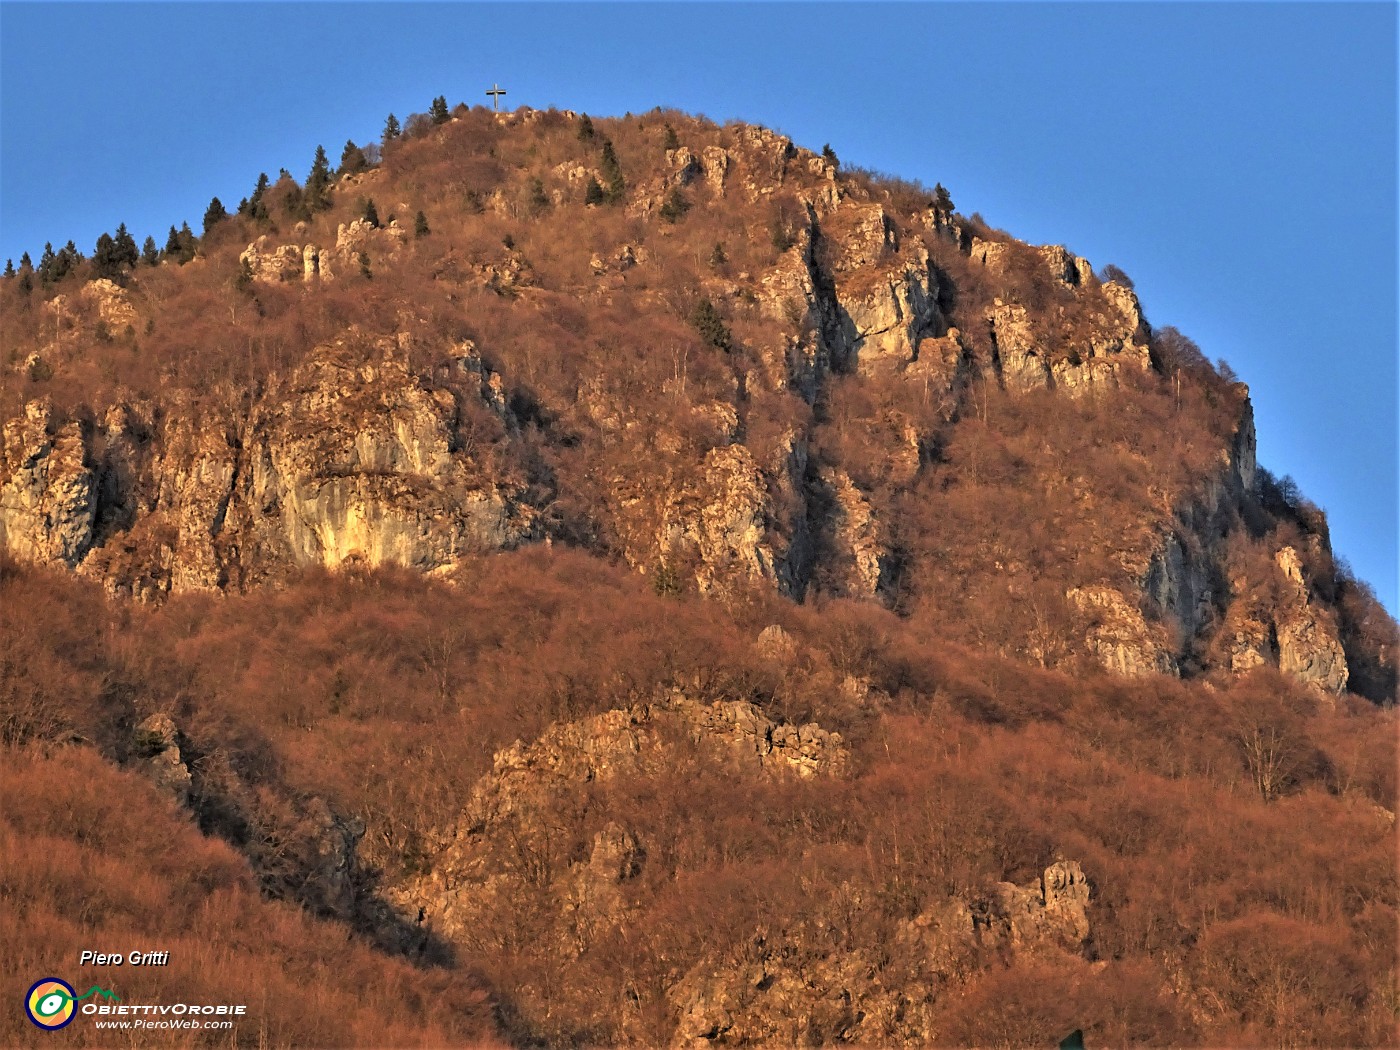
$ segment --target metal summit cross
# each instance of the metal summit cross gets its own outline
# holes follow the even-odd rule
[[[485,93],[493,98],[493,110],[498,110],[499,97],[507,93],[504,89],[500,89],[498,84],[494,84],[492,88]]]

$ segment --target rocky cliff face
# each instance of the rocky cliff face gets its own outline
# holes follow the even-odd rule
[[[0,543],[17,556],[28,560],[76,566],[91,548],[97,501],[97,484],[93,471],[87,466],[81,429],[73,422],[50,428],[48,406],[42,401],[27,404],[24,418],[10,421],[4,428],[4,460],[7,476],[0,488]]]
[[[1140,597],[1135,603],[1117,591],[1074,592],[1072,596],[1081,609],[1094,609],[1094,624],[1086,638],[1105,667],[1132,676],[1155,670],[1174,674],[1181,664],[1200,660],[1203,648],[1213,646],[1223,653],[1219,661],[1237,674],[1258,666],[1275,666],[1330,696],[1343,691],[1349,675],[1335,613],[1318,600],[1307,579],[1297,551],[1291,546],[1280,547],[1266,566],[1230,570],[1231,554],[1248,530],[1238,516],[1256,489],[1255,432],[1248,400],[1218,474],[1207,481],[1201,496],[1178,507],[1173,521],[1136,570]],[[1330,563],[1325,537],[1311,536],[1314,557]],[[1157,626],[1143,618],[1144,609]]]
[[[251,407],[243,421],[197,414],[175,399],[162,403],[123,403],[110,408],[102,426],[55,418],[43,403],[30,404],[26,417],[7,428],[6,459],[9,476],[0,494],[0,537],[10,551],[35,561],[56,561],[101,577],[113,591],[147,597],[172,590],[207,589],[258,582],[295,567],[397,564],[431,571],[451,566],[462,552],[507,548],[535,537],[534,512],[520,501],[521,483],[489,471],[463,438],[460,396],[472,410],[506,414],[499,387],[468,346],[446,356],[442,367],[452,383],[432,387],[410,374],[393,344],[377,344],[366,357],[343,344],[324,347]]]
[[[1270,567],[1273,587],[1261,594],[1254,579],[1242,572],[1229,581],[1236,596],[1228,607],[1223,630],[1231,669],[1242,672],[1261,665],[1274,665],[1330,696],[1341,693],[1350,677],[1346,657],[1339,636],[1335,615],[1313,596],[1299,553],[1293,546],[1284,546],[1276,552]]]

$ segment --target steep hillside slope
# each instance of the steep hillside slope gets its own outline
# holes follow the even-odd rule
[[[1081,1027],[1092,1045],[1394,1045],[1396,712],[1345,695],[1333,706],[1271,668],[1213,689],[1165,676],[1066,675],[949,644],[940,625],[849,598],[803,607],[775,596],[733,603],[660,595],[635,574],[559,545],[522,550],[469,558],[452,583],[401,571],[318,573],[243,595],[178,594],[159,605],[114,602],[66,571],[0,566],[0,730],[16,775],[4,783],[5,814],[45,844],[37,854],[12,835],[0,848],[5,915],[70,915],[61,941],[23,922],[6,932],[13,956],[62,974],[77,940],[116,945],[140,926],[184,956],[159,989],[189,993],[217,975],[222,993],[257,1006],[237,1040],[292,1045],[474,1045],[484,980],[501,1040],[520,1046],[956,1045],[1041,1046]],[[321,980],[347,937],[357,942],[354,964],[369,988],[417,987],[438,1013],[370,998],[353,1018],[329,989],[306,1001],[288,995],[284,977]],[[184,915],[208,915],[208,953],[193,953]],[[267,949],[220,923],[281,930]],[[124,973],[119,995],[155,994],[142,974]],[[155,926],[151,900],[178,902]],[[103,853],[102,889],[85,865]],[[119,802],[125,816],[97,832]]]
[[[387,146],[382,165],[334,179],[320,209],[286,176],[239,215],[214,224],[190,263],[174,257],[84,285],[78,276],[22,293],[23,273],[5,283],[5,439],[0,471],[0,542],[20,558],[67,565],[124,594],[244,587],[312,565],[395,564],[445,572],[464,554],[553,539],[619,557],[666,588],[860,596],[945,622],[950,636],[1056,667],[1087,660],[1127,674],[1279,666],[1334,694],[1353,682],[1374,699],[1394,691],[1393,648],[1381,654],[1363,622],[1383,614],[1334,566],[1323,516],[1257,472],[1248,392],[1215,372],[1186,338],[1150,329],[1127,279],[1100,281],[1088,263],[1055,246],[1033,248],[953,213],[947,195],[851,172],[760,127],[712,125],[664,113],[597,124],[570,113],[465,111]]]
[[[313,1042],[270,957],[318,958],[338,934],[364,983],[459,998],[417,1018],[375,999],[357,1014],[329,992],[307,1007],[347,1043],[551,1045],[1041,1045],[1081,1026],[1096,1045],[1385,1045],[1396,1040],[1395,623],[1332,553],[1324,514],[1257,463],[1249,390],[1175,329],[1150,325],[1128,277],[1055,246],[1030,246],[955,210],[947,192],[844,167],[767,129],[658,112],[621,118],[457,108],[308,178],[261,181],[237,211],[138,259],[119,235],[88,260],[61,251],[0,280],[0,743],[16,761],[6,800],[30,800],[33,784],[73,781],[40,809],[51,864],[0,865],[0,895],[41,916],[66,907],[45,885],[81,881],[105,841],[61,819],[83,778],[133,800],[147,834],[204,844],[193,862],[118,850],[109,876],[138,887],[119,908],[82,913],[93,936],[129,929],[149,896],[190,881],[185,906],[276,929],[271,956],[215,940],[221,974],[265,1011],[235,1041]],[[18,926],[4,934],[24,958],[48,959]]]

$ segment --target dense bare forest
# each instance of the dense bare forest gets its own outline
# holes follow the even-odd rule
[[[956,210],[949,191],[859,170],[766,129],[660,111],[605,120],[568,112],[451,110],[441,98],[373,143],[317,155],[306,179],[250,177],[249,196],[139,249],[123,225],[86,253],[50,249],[0,278],[0,745],[4,745],[0,937],[16,1001],[36,976],[74,972],[79,950],[131,942],[171,951],[167,969],[117,975],[136,999],[204,995],[251,1007],[232,1031],[152,1033],[150,1046],[1051,1045],[1076,1028],[1090,1045],[1386,1046],[1397,1042],[1395,622],[1332,550],[1324,513],[1256,462],[1248,388],[1179,331],[1147,322],[1128,275],[1055,246],[1031,246]],[[50,1038],[13,1011],[0,1017],[0,1042],[28,1045]],[[63,1037],[79,1045],[113,1045],[82,1018]]]

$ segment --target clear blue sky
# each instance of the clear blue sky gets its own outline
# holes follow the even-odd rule
[[[493,80],[509,90],[505,102],[613,114],[661,105],[773,125],[811,148],[829,141],[844,161],[949,186],[957,206],[1032,242],[1062,242],[1097,265],[1114,262],[1133,276],[1152,323],[1173,324],[1234,366],[1254,391],[1262,464],[1293,477],[1331,516],[1335,546],[1397,611],[1397,9],[1393,3],[732,5],[30,4],[0,2],[0,257],[74,239],[83,250],[123,220],[139,238],[186,219],[196,226],[211,195],[231,204],[249,192],[258,173],[285,167],[303,179],[318,142],[336,158],[346,139],[377,139],[385,114],[423,111],[436,94],[480,104]]]

